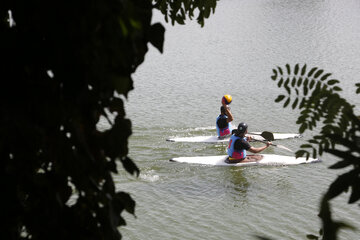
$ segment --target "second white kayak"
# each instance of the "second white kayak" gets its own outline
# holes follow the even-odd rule
[[[168,141],[173,142],[179,142],[208,143],[220,143],[227,142],[229,141],[229,137],[222,139],[220,139],[216,136],[196,136],[192,137],[178,137],[165,139]],[[273,133],[274,139],[275,140],[287,139],[294,138],[300,138],[301,136],[300,134],[290,133]],[[247,134],[247,136],[251,136],[253,139],[261,141],[265,140],[261,135],[260,137],[261,132],[253,132],[255,133],[251,133]]]

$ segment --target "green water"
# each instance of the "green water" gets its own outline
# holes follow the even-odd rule
[[[341,80],[345,95],[359,109],[360,97],[355,95],[354,85],[360,78],[360,2],[355,0],[343,1],[324,1],[260,0],[256,1],[234,0],[220,0],[214,16],[201,29],[195,21],[175,27],[166,24],[164,55],[151,47],[144,64],[139,67],[134,77],[135,89],[130,93],[126,106],[127,115],[133,122],[133,134],[129,141],[130,155],[141,170],[140,178],[131,177],[121,169],[115,179],[118,190],[128,191],[136,201],[136,218],[126,213],[127,226],[119,228],[124,239],[253,239],[256,234],[277,239],[306,239],[305,235],[309,233],[316,234],[321,226],[320,220],[317,216],[321,195],[340,172],[327,169],[336,159],[327,155],[322,157],[323,163],[283,167],[214,167],[168,162],[171,157],[188,156],[216,155],[225,154],[225,145],[177,143],[166,142],[165,138],[216,134],[214,126],[219,111],[221,95],[231,94],[233,98],[232,109],[235,125],[242,121],[248,122],[250,131],[298,132],[298,127],[295,123],[298,113],[273,101],[281,91],[271,79],[272,67],[305,63],[310,67],[318,67],[332,73],[334,78]],[[332,202],[335,219],[347,221],[357,227],[358,231],[347,230],[340,233],[340,239],[360,239],[359,206],[347,204],[348,195],[342,195]],[[302,139],[290,139],[277,142],[295,150],[314,134],[307,131]],[[286,151],[276,148],[268,148],[264,153],[290,155]],[[159,14],[155,14],[154,22],[163,21]]]

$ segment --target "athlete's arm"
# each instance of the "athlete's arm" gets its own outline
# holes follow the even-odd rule
[[[223,104],[225,111],[225,113],[227,116],[228,117],[227,120],[228,123],[232,121],[233,121],[233,116],[231,112],[229,107],[224,103]]]
[[[253,153],[258,153],[264,150],[270,146],[271,145],[273,144],[271,142],[267,142],[265,146],[256,148],[255,147],[251,147],[247,150]]]

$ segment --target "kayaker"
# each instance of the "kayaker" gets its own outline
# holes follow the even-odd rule
[[[248,126],[247,124],[242,122],[238,126],[237,130],[235,130],[233,135],[231,136],[227,150],[227,152],[229,156],[228,162],[231,163],[235,163],[243,161],[246,157],[246,152],[249,151],[253,153],[258,153],[264,150],[269,147],[272,143],[268,141],[265,146],[256,148],[251,146],[249,142],[251,139],[251,137],[245,137],[245,136],[248,132],[247,130]]]
[[[225,95],[222,100],[222,105],[220,109],[220,115],[217,117],[216,122],[216,126],[218,138],[224,138],[232,134],[232,130],[231,122],[233,121],[233,117],[229,107],[228,104],[230,104],[232,99],[233,98],[229,95]]]

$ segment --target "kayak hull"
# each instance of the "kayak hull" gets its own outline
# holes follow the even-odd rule
[[[249,158],[237,163],[229,163],[227,155],[211,156],[184,157],[178,157],[170,159],[170,161],[174,162],[187,163],[208,165],[217,166],[245,166],[268,165],[272,166],[281,165],[281,166],[288,165],[295,165],[313,163],[321,162],[321,160],[312,158],[307,159],[302,157],[300,158],[295,158],[294,156],[290,156],[270,154],[258,154],[256,155],[249,155]]]
[[[226,138],[222,139],[220,139],[216,136],[193,136],[195,137],[190,137],[170,138],[166,139],[167,141],[174,142],[179,142],[208,143],[227,143],[229,140],[230,136]],[[301,136],[300,134],[288,133],[273,133],[274,137],[274,140],[288,139],[295,138],[300,138]],[[261,135],[260,137],[261,132],[256,132],[252,133],[246,135],[251,137],[255,140],[263,141],[265,140]]]

